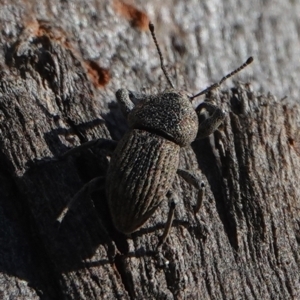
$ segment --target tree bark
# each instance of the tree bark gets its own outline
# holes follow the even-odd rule
[[[0,61],[0,299],[300,299],[300,293],[300,221],[299,217],[300,181],[299,91],[294,84],[299,81],[298,59],[300,3],[277,0],[235,4],[229,1],[221,2],[188,0],[183,2],[175,0],[127,3],[112,1],[33,1],[29,3],[14,0],[0,2],[1,46]],[[250,84],[236,83],[234,88],[219,92],[214,101],[227,112],[223,128],[209,138],[195,142],[181,151],[180,166],[197,172],[206,185],[205,196],[199,214],[192,213],[198,192],[178,177],[174,183],[179,199],[172,228],[165,244],[157,250],[156,246],[167,219],[168,203],[163,203],[142,228],[129,238],[114,230],[107,208],[105,191],[94,192],[92,200],[85,198],[71,209],[60,226],[55,222],[58,215],[81,187],[94,177],[104,176],[109,163],[104,150],[93,148],[80,155],[59,161],[54,160],[69,149],[96,138],[112,138],[118,141],[127,129],[126,121],[116,104],[114,93],[121,87],[140,92],[153,93],[168,87],[161,70],[155,47],[147,28],[149,18],[156,26],[156,34],[172,77],[176,79],[178,89],[186,88],[193,94],[216,81],[252,54],[256,62],[237,76]],[[178,66],[174,62],[180,62],[178,76],[173,76]]]

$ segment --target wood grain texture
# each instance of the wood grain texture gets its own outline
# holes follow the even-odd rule
[[[136,1],[124,6],[114,1],[31,1],[5,0],[0,3],[0,226],[0,298],[9,299],[299,299],[300,188],[299,83],[299,22],[300,4],[296,1],[201,1],[196,0]],[[169,238],[159,251],[154,250],[167,218],[168,204],[163,203],[140,231],[127,238],[113,229],[103,191],[93,195],[95,206],[86,198],[70,211],[62,225],[58,227],[55,220],[69,199],[91,178],[105,174],[108,162],[103,152],[95,150],[57,163],[51,160],[74,146],[98,137],[120,139],[126,130],[126,121],[116,105],[114,93],[121,87],[140,92],[162,90],[168,85],[160,70],[158,55],[145,23],[149,18],[156,26],[156,34],[171,73],[179,89],[186,89],[193,94],[205,88],[239,65],[251,54],[256,62],[234,78],[252,84],[225,84],[217,100],[227,114],[223,130],[215,133],[212,138],[199,141],[182,151],[180,161],[181,168],[197,170],[206,185],[206,195],[198,216],[192,214],[198,192],[177,177],[174,186],[180,198]]]

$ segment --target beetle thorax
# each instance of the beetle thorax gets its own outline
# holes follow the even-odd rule
[[[171,90],[154,96],[150,96],[140,101],[129,114],[128,117],[129,126],[134,129],[144,129],[162,135],[162,136],[170,139],[181,146],[186,146],[196,139],[198,128],[198,118],[189,98],[185,93],[174,90]]]

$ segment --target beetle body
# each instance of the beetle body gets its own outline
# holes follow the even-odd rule
[[[116,229],[124,233],[130,233],[136,231],[153,213],[158,206],[166,197],[167,192],[171,189],[178,168],[180,148],[189,144],[195,139],[198,131],[198,118],[187,95],[172,90],[162,94],[147,97],[139,102],[128,114],[128,119],[130,130],[120,141],[111,158],[106,180],[106,191],[111,215]],[[119,102],[128,104],[130,100],[128,90],[118,90],[117,95]]]

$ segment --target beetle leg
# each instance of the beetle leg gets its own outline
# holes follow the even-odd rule
[[[71,149],[60,156],[59,155],[59,159],[63,159],[69,156],[80,153],[82,151],[88,149],[93,146],[104,149],[108,150],[111,154],[114,151],[117,145],[117,141],[112,140],[108,139],[100,138],[101,139],[92,140],[81,145],[77,147],[75,147]]]
[[[173,191],[169,191],[167,194],[167,198],[169,199],[169,205],[170,209],[169,210],[168,217],[164,230],[163,234],[160,238],[160,240],[157,247],[158,247],[164,243],[169,233],[174,217],[174,212],[176,207],[177,201],[178,203],[178,198],[177,194]]]
[[[186,182],[192,185],[197,189],[198,189],[198,197],[196,207],[195,205],[194,209],[195,215],[200,210],[202,203],[205,191],[205,186],[204,182],[199,180],[194,174],[187,170],[179,169],[177,170],[177,174],[181,176]]]
[[[131,94],[134,99],[134,94],[131,92],[125,89],[120,89],[116,92],[116,96],[122,112],[126,118],[128,114],[134,107],[134,104],[132,100],[131,99]]]
[[[220,127],[225,118],[225,114],[224,111],[217,106],[205,101],[204,101],[196,108],[196,112],[198,117],[199,123],[199,127],[196,139],[199,139],[207,137]]]
[[[65,216],[70,209],[75,203],[84,198],[89,197],[94,191],[104,189],[105,185],[105,182],[104,177],[96,177],[84,185],[74,196],[67,204],[56,220],[61,224]]]

